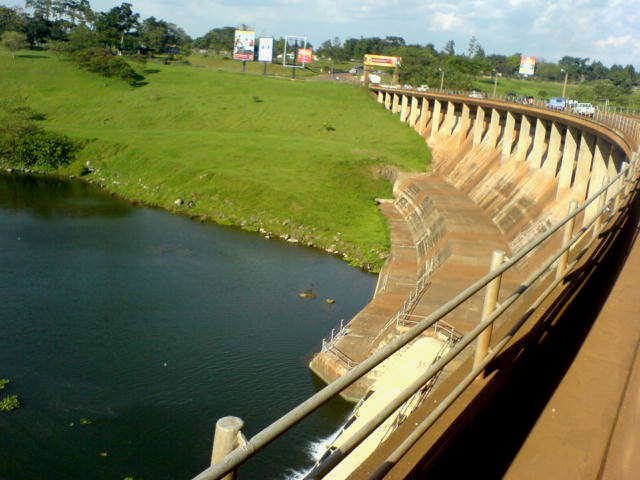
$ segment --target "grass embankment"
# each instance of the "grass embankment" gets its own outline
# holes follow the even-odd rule
[[[242,72],[242,61],[234,60],[227,55],[204,55],[196,53],[188,57],[189,63],[194,66],[217,69],[229,72]],[[313,77],[322,74],[326,74],[335,69],[346,71],[357,65],[362,65],[355,62],[334,62],[333,61],[315,61],[305,69],[299,68],[296,69],[296,77]],[[274,62],[272,63],[267,63],[267,75],[273,76],[292,77],[292,68],[283,66],[280,62]],[[264,63],[260,62],[247,62],[246,67],[248,73],[260,75],[264,74]]]
[[[431,157],[422,139],[368,96],[365,90],[351,85],[300,81],[230,73],[208,69],[150,63],[145,67],[146,85],[136,89],[122,82],[79,70],[72,63],[43,54],[15,58],[4,52],[0,56],[2,96],[22,97],[31,108],[46,114],[46,127],[78,139],[92,139],[79,154],[78,162],[90,161],[96,171],[87,176],[119,195],[226,224],[283,235],[288,234],[302,242],[341,252],[349,262],[378,270],[389,248],[389,235],[385,220],[374,203],[374,197],[391,197],[391,184],[381,175],[386,166],[412,171],[425,171]],[[185,200],[183,206],[173,207],[177,198]],[[66,171],[73,172],[79,167],[76,163]]]

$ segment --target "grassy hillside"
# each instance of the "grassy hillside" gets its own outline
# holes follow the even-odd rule
[[[45,127],[79,139],[92,139],[79,155],[81,163],[89,160],[97,170],[89,176],[116,193],[171,209],[176,199],[184,199],[185,205],[176,208],[186,213],[252,229],[262,228],[280,235],[287,233],[303,242],[345,252],[351,262],[379,267],[389,244],[387,226],[373,199],[391,196],[391,184],[381,176],[387,165],[406,170],[425,170],[431,158],[423,140],[368,96],[365,90],[349,85],[270,78],[192,67],[149,63],[144,67],[147,84],[136,89],[122,82],[79,70],[70,62],[44,54],[17,56],[14,62],[6,51],[0,57],[0,96],[22,99],[30,107],[46,114]]]

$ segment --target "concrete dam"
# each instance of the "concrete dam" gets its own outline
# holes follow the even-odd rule
[[[332,331],[310,363],[310,369],[329,385],[248,440],[242,434],[242,420],[226,416],[217,423],[212,464],[193,480],[221,479],[339,394],[352,402],[369,398],[377,383],[402,371],[412,347],[436,340],[447,345],[427,362],[417,362],[410,384],[402,387],[367,419],[349,418],[343,430],[357,423],[357,429],[330,447],[304,479],[338,478],[365,479],[424,478],[425,465],[435,465],[436,478],[447,473],[457,454],[446,455],[479,412],[498,401],[498,393],[527,367],[529,372],[566,371],[576,352],[600,331],[600,340],[587,354],[583,371],[601,373],[591,384],[607,383],[609,396],[602,394],[603,409],[553,441],[543,435],[541,443],[531,449],[535,461],[522,463],[513,478],[522,478],[523,472],[536,472],[543,479],[566,471],[565,459],[572,458],[574,478],[595,478],[613,437],[611,425],[618,423],[618,406],[628,385],[640,333],[637,316],[612,323],[592,315],[590,297],[610,295],[610,284],[624,264],[637,234],[640,118],[597,111],[594,119],[501,99],[479,99],[447,93],[373,86],[370,96],[424,138],[433,153],[433,164],[427,173],[389,172],[395,198],[377,200],[391,227],[391,254],[380,274],[372,301],[348,323]],[[559,350],[569,350],[563,365],[537,353],[557,331],[565,332]],[[546,463],[536,455],[547,444],[562,452],[555,471],[531,468]],[[372,453],[358,450],[380,428],[386,430]],[[561,448],[583,438],[598,444],[566,451]],[[474,437],[478,447],[491,448],[486,429]],[[616,365],[602,361],[603,355],[625,358]],[[585,405],[596,400],[582,397],[578,402]],[[350,473],[336,477],[337,466]],[[437,470],[440,458],[445,458],[443,470]]]
[[[601,188],[606,179],[615,177],[630,157],[633,147],[623,137],[601,124],[583,118],[512,103],[383,88],[372,88],[377,100],[425,139],[434,154],[431,172],[414,175],[400,174],[394,184],[394,201],[381,203],[381,208],[389,220],[392,234],[392,253],[380,276],[373,300],[332,339],[324,343],[323,350],[311,361],[310,368],[328,383],[338,378],[395,337],[431,313],[489,270],[492,251],[501,249],[508,257],[567,215],[571,201],[583,202]],[[446,323],[451,330],[464,335],[479,322],[483,298],[479,293],[446,317]],[[543,249],[532,254],[502,278],[504,292],[513,289],[535,269],[546,253]],[[381,371],[373,371],[341,394],[349,399],[358,400]],[[587,222],[596,215],[598,204],[594,202],[587,207],[581,220]],[[558,238],[544,249],[558,248]]]

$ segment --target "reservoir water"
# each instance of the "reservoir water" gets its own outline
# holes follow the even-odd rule
[[[17,394],[23,406],[15,412],[0,412],[0,480],[166,480],[188,480],[208,466],[215,420],[233,414],[245,420],[245,433],[250,437],[316,391],[318,385],[306,365],[319,346],[322,338],[343,319],[348,320],[370,300],[377,279],[326,254],[234,229],[198,222],[155,209],[134,207],[86,183],[43,177],[0,174],[0,377],[11,380],[0,396]],[[314,443],[336,430],[353,405],[337,399],[241,468],[240,479],[284,479],[311,463],[309,452]],[[311,287],[319,296],[315,299],[299,299],[297,293]],[[327,305],[325,298],[337,300]]]

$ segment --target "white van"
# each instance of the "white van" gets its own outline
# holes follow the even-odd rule
[[[595,109],[591,103],[578,103],[575,107],[575,112],[579,114],[588,116],[593,117],[595,114]]]

